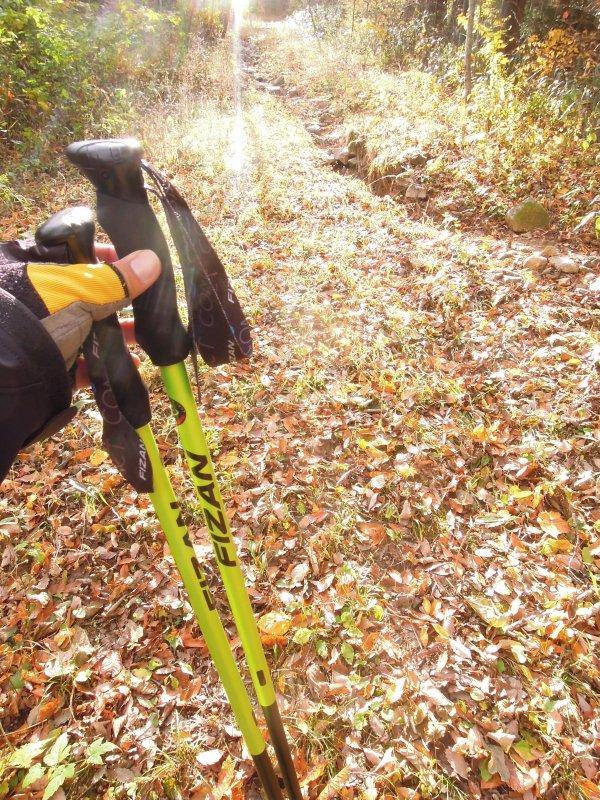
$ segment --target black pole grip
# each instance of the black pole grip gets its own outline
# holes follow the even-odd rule
[[[142,146],[134,139],[115,139],[111,140],[88,140],[71,144],[66,151],[67,157],[96,187],[98,220],[112,241],[120,258],[138,249],[152,249],[158,256],[162,265],[162,273],[157,282],[133,302],[137,341],[157,366],[167,366],[185,360],[191,349],[190,337],[183,325],[178,312],[173,268],[167,243],[148,199],[141,169]]]
[[[94,324],[94,333],[109,383],[119,408],[124,416],[133,428],[140,428],[151,420],[151,412],[147,390],[132,359],[131,354],[124,340],[117,315],[114,314]],[[54,215],[37,229],[35,236],[37,243],[49,246],[64,244],[68,247],[68,255],[70,263],[96,263],[94,247],[95,225],[93,212],[88,207],[74,207],[63,210]],[[89,375],[93,379],[100,380],[102,375]]]
[[[94,246],[95,230],[95,220],[93,212],[86,206],[69,207],[55,214],[44,223],[37,228],[35,235],[36,243],[48,246],[66,245],[68,249],[68,255],[70,263],[95,263],[96,259]]]

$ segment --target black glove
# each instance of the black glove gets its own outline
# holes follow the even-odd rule
[[[161,263],[151,251],[139,251],[114,264],[67,264],[68,256],[66,246],[44,247],[31,241],[0,243],[0,481],[4,478],[17,453],[22,447],[53,434],[73,418],[75,410],[71,405],[76,358],[95,321],[106,317],[126,306],[158,278]]]

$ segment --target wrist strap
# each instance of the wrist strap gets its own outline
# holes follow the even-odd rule
[[[188,326],[194,348],[208,365],[214,366],[249,357],[252,352],[250,329],[221,261],[196,220],[186,202],[172,183],[154,167],[142,160],[141,167],[152,181],[163,206],[171,234],[180,260],[184,281],[188,313]]]

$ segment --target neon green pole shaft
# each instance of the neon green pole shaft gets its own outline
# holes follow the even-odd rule
[[[237,554],[235,544],[213,466],[209,449],[199,416],[186,368],[184,362],[161,368],[162,377],[176,417],[178,434],[183,448],[214,548],[219,569],[249,667],[253,684],[269,730],[289,796],[294,800],[301,800],[302,796],[278,707],[272,680]]]
[[[203,573],[198,562],[190,539],[189,532],[183,521],[180,507],[163,464],[150,425],[136,429],[146,448],[152,469],[153,487],[150,497],[162,527],[197,620],[224,687],[236,719],[249,751],[253,758],[268,798],[275,800],[281,800],[281,793],[266,748],[265,741],[256,723],[248,695],[233,657],[228,640]]]

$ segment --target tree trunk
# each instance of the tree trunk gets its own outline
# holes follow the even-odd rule
[[[402,15],[403,20],[406,22],[410,22],[413,18],[416,10],[415,3],[410,1],[405,3]]]
[[[445,37],[448,41],[452,41],[454,30],[456,25],[456,21],[459,5],[459,0],[451,0],[447,14],[445,28]]]
[[[527,0],[503,0],[501,12],[504,28],[504,42],[503,51],[505,55],[511,55],[518,46],[520,37],[522,24]]]
[[[314,36],[318,36],[318,27],[315,18],[312,5],[311,0],[308,0],[308,9],[311,22],[313,29]]]
[[[472,59],[473,39],[474,23],[477,0],[469,0],[468,17],[465,51],[465,100],[468,101],[472,90]]]
[[[434,27],[440,27],[444,19],[446,11],[446,0],[427,0],[427,13]]]

